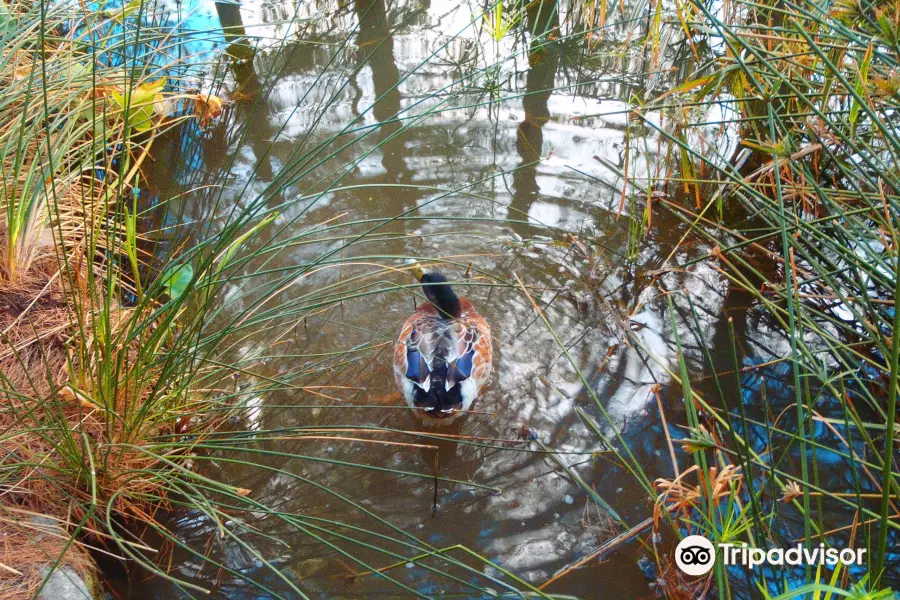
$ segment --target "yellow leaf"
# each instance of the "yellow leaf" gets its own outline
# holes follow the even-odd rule
[[[145,131],[153,127],[152,118],[154,114],[154,105],[160,92],[165,88],[166,81],[165,77],[155,81],[142,84],[131,90],[122,93],[115,91],[111,92],[112,99],[125,113],[127,109],[128,124],[138,131]]]
[[[110,17],[117,22],[122,23],[127,18],[140,10],[142,0],[132,0],[120,8],[122,9],[105,11],[106,16]]]
[[[149,94],[150,95],[154,95],[162,91],[165,87],[167,81],[165,77],[159,79],[154,82],[149,82],[138,86],[138,90]]]
[[[654,100],[658,101],[670,95],[683,93],[704,85],[719,75],[717,74],[713,75],[710,75],[686,82],[664,93]]]
[[[199,119],[201,127],[207,127],[210,121],[220,116],[223,111],[223,101],[217,96],[209,94],[195,94],[194,101],[195,112]]]
[[[70,385],[66,385],[57,392],[61,398],[66,401],[72,402],[76,401],[86,408],[93,409],[99,409],[104,410],[102,406],[100,405],[87,395],[79,390]]]

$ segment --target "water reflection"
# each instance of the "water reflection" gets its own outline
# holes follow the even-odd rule
[[[317,6],[300,5],[311,16],[303,40],[235,66],[229,92],[237,100],[229,122],[204,143],[203,164],[207,183],[217,183],[215,202],[192,200],[185,213],[206,215],[210,228],[237,203],[251,202],[273,181],[280,185],[265,201],[280,212],[284,239],[322,223],[336,228],[286,248],[267,263],[246,266],[247,280],[235,282],[221,313],[240,316],[248,300],[276,289],[267,308],[276,311],[304,294],[323,304],[277,331],[254,332],[239,347],[259,379],[245,377],[240,426],[262,436],[247,451],[266,451],[260,468],[209,460],[202,468],[249,491],[249,497],[311,520],[330,520],[332,530],[346,535],[342,524],[397,534],[371,515],[380,515],[405,534],[438,548],[462,542],[535,584],[597,547],[613,528],[579,486],[540,451],[533,438],[566,453],[561,457],[630,523],[646,518],[645,494],[620,468],[592,455],[603,445],[573,410],[580,407],[602,422],[582,380],[587,381],[650,475],[670,475],[667,445],[654,410],[648,410],[652,385],[669,383],[676,350],[667,333],[671,320],[718,342],[728,287],[719,272],[702,263],[688,270],[667,270],[665,259],[683,236],[682,222],[665,213],[654,214],[652,226],[641,230],[640,197],[609,164],[649,180],[666,159],[653,132],[641,132],[642,151],[625,154],[626,105],[622,83],[587,85],[609,75],[603,61],[587,61],[585,70],[561,68],[577,28],[561,3],[547,1],[528,4],[521,33],[490,44],[477,37],[481,20],[454,3],[357,0],[312,20]],[[439,442],[398,433],[420,428],[395,396],[388,349],[414,305],[410,292],[392,291],[329,305],[329,289],[383,289],[409,281],[391,271],[404,256],[441,257],[451,262],[445,269],[493,326],[496,380],[476,406],[482,412],[457,423],[460,442]],[[396,589],[375,576],[348,583],[346,573],[362,569],[284,520],[260,513],[249,517],[245,527],[262,532],[250,542],[312,596],[331,598],[395,594]],[[558,591],[595,598],[599,577],[609,597],[631,597],[648,584],[630,551],[569,575]],[[356,260],[356,264],[322,268],[290,285],[267,281],[255,271],[308,262],[327,250]],[[219,544],[216,556],[252,571],[216,539],[216,529],[191,514],[177,513],[172,524],[193,549]],[[423,567],[400,568],[392,575],[429,598],[443,592]],[[220,576],[199,569],[192,554],[176,548],[172,560],[181,573],[209,584]],[[676,314],[669,313],[664,290],[689,290],[701,317],[696,325],[680,298]],[[488,284],[513,280],[519,275],[555,331],[550,333],[520,289]],[[380,567],[387,557],[329,534],[333,543]],[[263,432],[315,426],[320,437],[263,439]],[[223,597],[250,597],[239,577],[216,590]],[[439,446],[438,516],[432,518],[434,445]],[[678,392],[662,391],[673,422],[682,423]],[[135,597],[174,594],[168,583],[155,580],[152,588],[134,590]],[[677,264],[710,251],[700,243],[679,249]],[[361,425],[390,428],[389,435],[328,430]],[[505,55],[500,78],[473,77]],[[281,378],[296,385],[258,394],[266,379]],[[692,367],[702,371],[701,347],[688,347]],[[482,102],[491,92],[508,97],[490,111]],[[265,584],[290,598],[290,587],[276,577]],[[357,245],[345,242],[377,225],[376,233]],[[287,7],[255,7],[261,14],[291,14]],[[335,492],[361,500],[355,507],[335,496]],[[322,559],[331,566],[307,574]],[[266,536],[290,540],[287,549]],[[622,195],[635,196],[620,212]],[[571,362],[553,337],[561,337]],[[501,175],[512,174],[508,190]],[[640,251],[628,251],[636,237]]]
[[[232,2],[215,2],[215,8],[225,39],[228,44],[227,52],[242,61],[251,60],[253,53],[253,48],[246,36],[239,4]]]
[[[383,180],[396,182],[409,180],[410,176],[404,160],[405,148],[401,131],[403,127],[399,117],[401,109],[400,74],[395,61],[393,36],[386,12],[384,0],[355,0],[354,9],[359,21],[357,44],[360,51],[368,54],[366,62],[371,69],[375,100],[372,110],[373,115],[380,125],[377,138],[382,154],[382,164],[385,170]]]
[[[519,166],[514,173],[512,185],[514,191],[509,214],[514,221],[527,220],[531,206],[537,200],[540,189],[537,183],[538,164],[543,152],[543,128],[550,119],[548,103],[555,85],[559,58],[558,50],[552,42],[552,37],[558,37],[559,23],[558,2],[537,2],[529,5],[526,11],[526,25],[533,37],[529,48],[525,92],[523,99],[524,118],[518,127],[516,138],[516,149],[521,159]],[[520,234],[527,236],[535,232],[519,228]]]

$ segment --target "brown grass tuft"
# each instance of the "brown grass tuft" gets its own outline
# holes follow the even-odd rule
[[[47,574],[47,567],[61,558],[60,565],[71,568],[85,581],[91,581],[92,562],[87,551],[78,544],[70,544],[69,538],[58,525],[56,519],[3,512],[0,521],[0,598],[7,600],[31,600]]]

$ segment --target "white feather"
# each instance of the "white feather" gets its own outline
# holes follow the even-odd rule
[[[413,382],[416,385],[420,387],[423,391],[427,393],[429,391],[431,383],[431,375],[429,374],[423,383]]]
[[[404,377],[402,381],[403,383],[403,388],[404,398],[407,404],[411,408],[415,408],[414,397],[414,390],[415,384],[410,380]]]
[[[477,394],[477,385],[473,378],[470,377],[464,380],[460,383],[461,387],[462,409],[463,411],[467,411],[472,406]]]

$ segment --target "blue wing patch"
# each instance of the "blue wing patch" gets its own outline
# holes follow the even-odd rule
[[[418,350],[407,347],[407,368],[405,376],[411,380],[422,384],[427,378],[430,373],[423,357]]]
[[[460,381],[471,376],[473,366],[474,350],[471,350],[453,362],[453,381]]]

